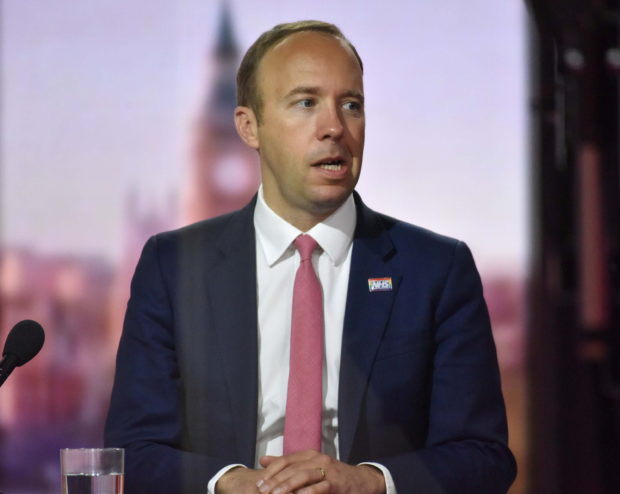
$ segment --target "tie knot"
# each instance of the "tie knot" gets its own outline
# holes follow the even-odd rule
[[[306,234],[302,234],[295,239],[293,243],[297,249],[300,253],[301,259],[303,261],[310,259],[313,252],[318,246],[318,243],[311,236]]]

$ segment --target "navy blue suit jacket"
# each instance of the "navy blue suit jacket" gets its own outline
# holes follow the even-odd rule
[[[507,446],[506,422],[494,344],[479,277],[468,248],[464,244],[371,211],[356,197],[358,219],[354,239],[342,344],[338,408],[341,460],[346,462],[375,461],[384,464],[392,474],[399,494],[483,494],[504,493],[515,477],[515,462]],[[258,396],[257,307],[253,202],[240,211],[155,236],[147,242],[135,272],[118,354],[114,387],[105,433],[105,445],[126,448],[126,489],[132,494],[204,493],[209,479],[223,466],[233,463],[254,464]],[[393,290],[369,292],[368,278],[392,277]]]

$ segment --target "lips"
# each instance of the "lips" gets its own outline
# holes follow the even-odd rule
[[[346,164],[346,160],[341,156],[336,156],[332,157],[327,157],[320,160],[311,165],[314,167],[318,167],[325,170],[333,171],[337,171],[341,170],[344,165]]]

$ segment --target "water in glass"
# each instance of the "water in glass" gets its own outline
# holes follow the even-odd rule
[[[97,475],[79,474],[69,474],[63,476],[62,487],[63,485],[63,494],[122,494],[123,490],[123,474],[117,474]]]

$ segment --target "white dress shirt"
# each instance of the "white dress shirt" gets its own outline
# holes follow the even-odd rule
[[[342,335],[349,277],[353,235],[356,223],[356,209],[352,195],[331,215],[308,231],[302,232],[278,216],[265,202],[261,185],[259,190],[254,215],[254,223],[256,235],[256,257],[258,313],[259,375],[259,394],[255,468],[260,468],[258,461],[262,455],[282,455],[284,423],[289,370],[291,321],[294,278],[301,259],[292,242],[302,233],[310,234],[321,247],[313,252],[312,262],[323,289],[324,319],[323,397],[322,428],[322,452],[339,459],[337,404]],[[381,465],[370,463],[380,469],[384,475],[388,494],[397,494],[389,471]],[[216,474],[209,483],[208,492],[214,494],[215,483],[227,471],[237,465],[229,465]]]

